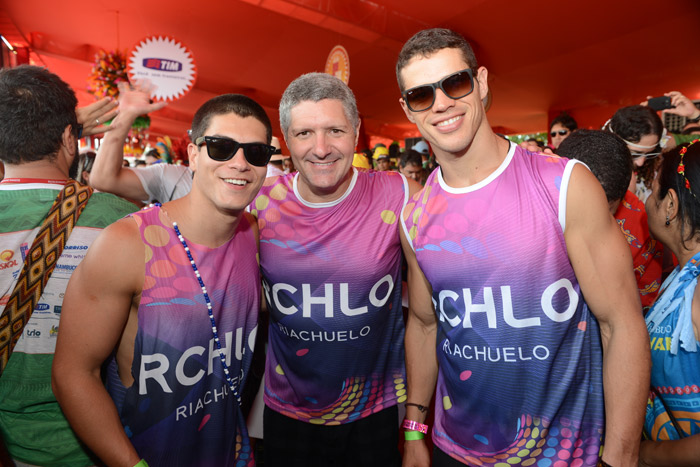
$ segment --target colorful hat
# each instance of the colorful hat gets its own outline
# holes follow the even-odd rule
[[[364,154],[356,153],[355,152],[352,165],[359,168],[370,169],[372,168]]]
[[[387,148],[383,146],[378,146],[374,151],[373,155],[373,159],[377,160],[386,158],[387,160],[389,157],[389,153],[388,148]]]

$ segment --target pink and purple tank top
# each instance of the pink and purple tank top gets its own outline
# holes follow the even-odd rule
[[[333,202],[313,204],[302,200],[296,189],[297,174],[268,178],[251,207],[251,212],[257,216],[260,230],[260,254],[264,291],[270,313],[270,322],[264,400],[268,407],[291,418],[315,424],[336,425],[350,422],[404,401],[406,396],[403,343],[404,329],[401,299],[401,250],[399,232],[399,217],[408,197],[406,179],[398,173],[353,170],[352,184],[341,198]]]
[[[480,183],[459,190],[445,185],[440,169],[431,173],[423,190],[410,200],[403,217],[405,232],[411,242],[419,264],[433,290],[432,298],[438,320],[437,351],[439,371],[436,393],[435,422],[432,433],[433,443],[452,457],[470,465],[596,466],[603,438],[604,420],[602,380],[602,355],[598,324],[584,301],[568,256],[564,238],[566,193],[574,161],[551,156],[532,154],[511,144],[507,157],[496,171]]]
[[[138,313],[138,324],[132,368],[134,384],[127,388],[122,385],[114,358],[110,363],[107,376],[107,388],[115,402],[124,428],[136,450],[151,465],[215,466],[220,465],[245,466],[254,465],[244,418],[226,379],[214,339],[205,299],[183,247],[173,229],[171,222],[159,206],[135,213],[131,217],[137,222],[145,248],[145,278]],[[250,366],[257,327],[260,292],[260,281],[255,232],[245,215],[240,221],[231,240],[216,249],[187,242],[211,300],[219,336],[236,392],[240,394]]]

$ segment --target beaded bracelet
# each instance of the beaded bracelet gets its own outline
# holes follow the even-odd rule
[[[428,429],[428,425],[419,423],[412,420],[404,419],[402,427],[407,430],[415,431],[419,432],[423,434],[427,434]]]

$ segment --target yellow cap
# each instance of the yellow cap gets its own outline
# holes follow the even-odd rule
[[[389,149],[383,146],[378,146],[374,151],[373,155],[373,159],[378,159],[381,157],[388,157],[389,155]]]
[[[372,168],[364,154],[355,153],[354,156],[353,163],[352,165],[359,168],[370,169]]]

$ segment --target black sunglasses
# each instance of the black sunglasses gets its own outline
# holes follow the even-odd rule
[[[569,133],[569,130],[557,130],[559,131],[554,131],[550,132],[550,136],[553,138],[557,136],[557,134],[561,136],[564,136]]]
[[[452,99],[458,99],[468,95],[474,90],[472,69],[465,69],[449,75],[434,83],[421,85],[407,90],[402,95],[404,101],[409,109],[414,112],[420,112],[428,110],[433,106],[436,96],[436,90],[439,88],[444,92],[446,96]]]
[[[272,155],[276,149],[276,147],[263,143],[240,143],[230,138],[207,136],[196,138],[195,145],[199,147],[206,142],[207,152],[210,158],[216,161],[227,161],[233,158],[240,148],[243,149],[245,158],[252,166],[263,167],[267,165]]]

